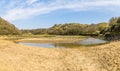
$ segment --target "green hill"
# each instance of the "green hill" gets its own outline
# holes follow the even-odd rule
[[[2,18],[0,16],[0,35],[16,35],[20,34],[20,30],[16,28],[13,24],[11,24]]]

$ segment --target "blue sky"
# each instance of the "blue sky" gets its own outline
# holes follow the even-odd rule
[[[43,28],[47,28],[53,26],[55,24],[60,24],[72,22],[76,22],[86,24],[96,23],[103,22],[108,22],[111,17],[116,17],[120,16],[120,0],[0,0],[0,16],[7,20],[16,26],[20,29],[28,29]]]

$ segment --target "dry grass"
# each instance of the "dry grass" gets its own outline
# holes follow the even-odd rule
[[[0,40],[0,71],[120,71],[120,46],[120,42],[114,42],[109,44],[97,46],[95,47],[82,49],[76,48],[72,49],[70,48],[64,49],[66,48],[43,48],[31,47],[18,44],[12,43],[14,42],[4,40]]]
[[[68,37],[61,37],[63,38],[59,37],[52,37],[48,38],[44,37],[42,38],[29,38],[16,40],[16,42],[28,42],[41,43],[51,43],[49,42],[54,43],[67,43],[65,42],[70,43],[78,41],[85,39],[86,38],[82,38]]]

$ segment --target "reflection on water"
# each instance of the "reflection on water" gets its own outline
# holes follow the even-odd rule
[[[52,48],[59,48],[57,47],[61,48],[68,47],[72,47],[81,46],[79,44],[71,43],[33,43],[23,42],[19,42],[19,44],[22,44],[30,46],[35,46],[39,47]]]
[[[19,42],[19,44],[22,44],[32,46],[42,47],[51,48],[55,48],[59,47],[63,48],[66,47],[64,48],[69,47],[80,47],[84,45],[93,45],[106,43],[106,41],[98,39],[93,38],[90,38],[80,41],[72,43],[33,43],[23,42]]]
[[[76,43],[84,45],[88,45],[101,44],[108,42],[107,41],[99,39],[93,38],[89,38],[78,42]]]
[[[81,45],[80,44],[72,43],[33,43],[23,42],[19,42],[19,44],[22,44],[32,46],[42,47],[49,48],[59,48],[57,47],[62,48],[75,47],[80,47]]]
[[[31,43],[23,42],[19,42],[19,44],[22,44],[32,46],[42,47],[51,48],[55,48],[57,46],[55,44],[49,43]]]

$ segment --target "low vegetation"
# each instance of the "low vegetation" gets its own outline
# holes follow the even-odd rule
[[[88,36],[98,36],[103,37],[107,40],[116,40],[120,39],[120,17],[114,17],[110,19],[109,22],[103,22],[95,24],[87,24],[73,23],[57,24],[56,24],[53,26],[49,28],[34,29],[28,30],[23,30],[25,29],[21,30],[17,29],[13,24],[11,24],[2,18],[0,18],[0,34],[1,36],[5,35],[9,36],[7,35],[15,35],[25,37],[40,37],[38,36],[43,35],[47,37],[49,37],[47,36],[52,37],[58,35],[73,35],[71,36],[75,35]]]
[[[21,31],[18,29],[12,24],[11,24],[5,20],[1,18],[0,19],[0,35],[20,35]]]
[[[42,34],[57,35],[77,35],[92,36],[96,36],[100,34],[100,32],[101,34],[103,30],[107,30],[108,26],[109,27],[108,23],[104,22],[97,24],[93,24],[89,25],[87,24],[73,23],[58,24],[56,24],[50,28],[44,29],[40,29],[26,30],[21,30],[23,33],[24,34],[28,33],[29,34],[39,35]]]
[[[49,28],[43,29],[39,29],[25,30],[21,30],[22,32],[22,34],[28,34],[39,35],[43,34],[54,35],[75,35],[90,36],[98,36],[102,37],[101,36],[105,38],[107,40],[112,40],[116,39],[116,40],[120,39],[120,17],[114,17],[110,19],[109,22],[103,22],[96,24],[89,24],[91,25],[87,24],[73,23],[57,24],[55,24],[55,25]]]

